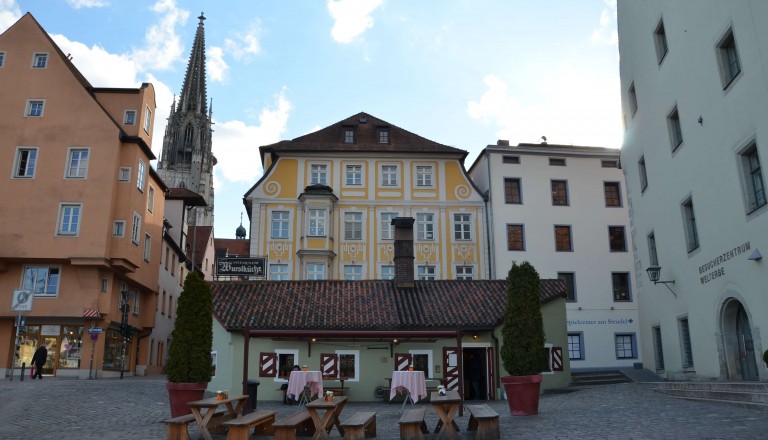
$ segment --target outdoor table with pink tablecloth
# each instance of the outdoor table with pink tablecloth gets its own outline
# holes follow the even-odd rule
[[[319,396],[323,396],[323,379],[320,371],[292,371],[289,378],[287,393],[289,395],[293,395],[298,401],[298,396],[304,391],[305,386],[309,386],[310,392],[310,397],[315,395]]]
[[[393,371],[390,394],[390,400],[394,398],[399,388],[406,388],[410,394],[411,398],[414,402],[418,401],[427,396],[424,371]]]

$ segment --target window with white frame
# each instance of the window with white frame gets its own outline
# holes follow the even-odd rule
[[[666,55],[668,51],[668,48],[665,30],[663,20],[660,20],[654,32],[654,40],[657,57],[658,64],[661,64]]]
[[[38,148],[22,147],[18,147],[16,151],[16,156],[14,166],[14,178],[33,178],[35,175]]]
[[[632,82],[629,87],[628,94],[630,110],[631,115],[634,116],[637,110],[638,105],[637,102],[637,97],[634,82]]]
[[[326,236],[325,228],[326,230],[326,211],[322,209],[309,209],[309,236]]]
[[[471,215],[468,213],[454,213],[454,240],[472,240],[472,230]]]
[[[739,153],[739,157],[741,165],[743,186],[746,193],[747,213],[750,213],[766,204],[766,194],[760,159],[756,145],[753,141],[750,145]]]
[[[146,233],[145,235],[144,246],[144,260],[148,262],[150,261],[151,255],[151,238],[150,234]]]
[[[44,113],[44,109],[45,101],[44,99],[31,99],[27,101],[25,111],[25,115],[29,117],[42,117]]]
[[[430,374],[433,370],[433,354],[432,350],[410,350],[408,352],[411,356],[411,365],[413,365],[415,371],[423,371],[426,379],[430,379]]]
[[[319,184],[322,185],[327,185],[327,164],[310,164],[310,183],[313,185]]]
[[[694,363],[692,353],[692,349],[689,325],[689,321],[687,317],[678,319],[681,344],[682,366],[684,368],[694,368]]]
[[[271,234],[272,238],[287,239],[289,236],[289,212],[285,211],[273,211],[271,215],[271,228],[272,232]]]
[[[435,280],[435,266],[418,266],[417,271],[417,275],[419,280]]]
[[[434,213],[417,213],[416,217],[417,233],[417,239],[423,241],[430,240],[434,240]]]
[[[397,165],[384,165],[381,167],[382,175],[381,173],[382,181],[382,186],[398,186],[398,169]]]
[[[137,168],[137,187],[139,191],[143,192],[144,188],[146,172],[146,167],[143,161],[139,160]]]
[[[121,167],[119,170],[118,181],[121,182],[129,182],[130,180],[131,168],[127,167]]]
[[[584,360],[583,339],[583,332],[575,332],[573,333],[568,333],[568,352],[570,360]]]
[[[628,272],[614,272],[611,274],[613,294],[613,300],[616,302],[627,302],[632,301],[630,289],[630,277]]]
[[[89,148],[70,148],[68,151],[68,158],[66,178],[86,178],[87,174],[89,159]]]
[[[683,143],[683,137],[677,105],[674,108],[667,117],[667,122],[672,151],[676,151]]]
[[[433,187],[433,166],[416,166],[416,187]]]
[[[284,281],[289,279],[288,268],[288,264],[270,264],[270,270],[269,279],[275,281]]]
[[[5,53],[4,51],[0,51],[0,68],[4,67]]]
[[[391,265],[385,265],[381,266],[381,279],[386,280],[393,280],[395,276],[395,266]]]
[[[363,177],[363,169],[362,165],[356,165],[346,165],[346,175],[345,179],[346,185],[351,186],[357,186],[362,185]]]
[[[387,127],[378,127],[377,130],[377,135],[378,143],[383,144],[388,144],[389,142],[389,128]]]
[[[33,54],[32,64],[32,68],[38,69],[42,69],[47,67],[47,63],[48,53],[38,52]]]
[[[658,371],[664,370],[665,368],[663,353],[662,338],[660,326],[653,326],[652,331],[654,348],[655,362],[655,369]]]
[[[649,261],[651,266],[659,266],[656,245],[655,234],[652,230],[647,237],[649,257]]]
[[[125,233],[125,221],[123,220],[117,220],[113,222],[113,234],[111,234],[115,237],[123,237]]]
[[[150,133],[152,118],[152,113],[149,107],[150,106],[146,106],[145,110],[143,127],[145,132],[148,134]]]
[[[326,279],[325,276],[325,263],[307,263],[307,280],[322,280]]]
[[[58,293],[60,277],[60,266],[28,266],[24,268],[22,284],[21,288],[27,290],[32,291],[35,296],[56,296]]]
[[[125,110],[124,115],[124,125],[134,125],[136,121],[136,110]]]
[[[474,280],[474,266],[456,266],[456,280]]]
[[[57,232],[57,235],[62,236],[75,236],[79,234],[79,228],[81,221],[81,216],[82,204],[75,204],[65,203],[60,205],[59,218],[59,224]]]
[[[380,222],[381,238],[383,240],[394,240],[394,226],[391,221],[397,217],[398,213],[392,212],[382,212],[381,215],[381,224]]]
[[[345,280],[362,280],[362,265],[344,265]]]
[[[133,244],[137,245],[139,244],[139,240],[141,225],[141,216],[137,213],[134,212],[133,216],[132,231],[131,239]]]
[[[699,240],[697,230],[696,220],[692,198],[688,198],[681,205],[683,216],[684,227],[686,236],[687,250],[689,253],[699,247]]]
[[[289,379],[291,371],[293,370],[294,365],[299,365],[299,357],[298,350],[284,349],[275,349],[275,353],[277,354],[277,367],[276,372],[278,380],[283,379],[287,381]]]
[[[342,377],[350,381],[359,381],[360,379],[358,374],[359,370],[359,364],[360,354],[358,350],[335,350],[338,357],[339,377]]]
[[[343,142],[347,144],[353,144],[355,143],[354,128],[348,127],[344,127],[343,130]]]
[[[362,240],[362,225],[363,227],[362,212],[349,212],[344,214],[344,234],[345,240]]]
[[[147,208],[148,212],[152,213],[154,210],[154,198],[155,192],[154,187],[150,185],[149,188],[147,202]]]
[[[615,339],[616,359],[633,359],[637,358],[636,337],[634,333],[627,333],[625,334],[621,333],[619,334],[615,334]]]
[[[732,28],[729,28],[719,42],[717,46],[718,59],[723,88],[726,89],[741,72],[740,62],[735,39]]]

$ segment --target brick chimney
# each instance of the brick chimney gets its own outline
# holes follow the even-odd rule
[[[414,249],[413,230],[414,218],[410,217],[397,217],[392,220],[391,224],[395,226],[394,258],[395,268],[395,281],[397,288],[415,288],[413,262],[414,264]]]

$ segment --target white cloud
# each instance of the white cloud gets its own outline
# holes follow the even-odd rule
[[[69,4],[76,9],[87,8],[95,8],[107,6],[110,4],[106,1],[98,0],[66,0],[68,4]]]
[[[595,44],[604,44],[612,46],[618,45],[617,18],[617,5],[616,0],[604,0],[605,5],[601,13],[600,22],[600,27],[592,32],[592,42]]]
[[[96,45],[89,47],[82,43],[72,41],[62,35],[54,34],[52,38],[65,54],[71,55],[74,64],[94,87],[134,87],[139,85],[137,78],[138,69],[133,60],[126,55],[111,54],[100,46]]]
[[[253,23],[245,33],[236,33],[234,39],[229,38],[225,39],[225,46],[235,59],[240,60],[247,60],[250,56],[259,54],[261,51],[261,47],[259,41],[259,37],[261,30],[259,23]]]
[[[235,182],[254,183],[263,172],[259,154],[259,147],[277,142],[281,139],[281,135],[286,131],[287,120],[293,105],[285,98],[285,89],[278,94],[272,107],[262,109],[259,118],[259,125],[253,126],[237,120],[222,122],[216,121],[215,130],[213,137],[213,151],[218,161],[215,171],[219,182],[216,186],[219,190],[225,181]]]
[[[0,0],[0,33],[4,32],[7,28],[14,24],[22,15],[21,11],[19,7],[14,0]]]
[[[170,69],[172,65],[182,57],[182,44],[176,28],[186,23],[189,15],[189,11],[177,7],[175,0],[158,0],[150,9],[160,15],[160,21],[149,28],[145,36],[146,47],[134,50],[132,56],[141,70],[165,70]]]
[[[326,5],[331,16],[335,21],[331,33],[335,41],[341,43],[349,43],[353,41],[367,29],[373,27],[373,18],[369,15],[384,2],[382,0],[328,0]]]
[[[218,82],[224,82],[229,67],[223,59],[223,50],[219,47],[214,46],[206,49],[206,70],[211,81]]]

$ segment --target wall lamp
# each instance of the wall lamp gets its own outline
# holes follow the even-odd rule
[[[676,297],[676,293],[670,288],[668,284],[674,284],[675,282],[674,280],[664,281],[659,281],[661,268],[660,266],[651,266],[646,269],[649,278],[655,285],[660,283],[665,285],[670,292]]]

